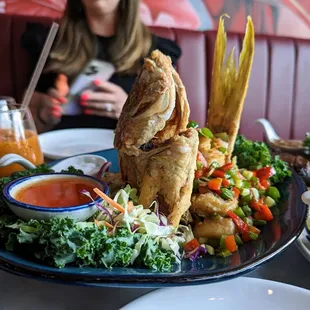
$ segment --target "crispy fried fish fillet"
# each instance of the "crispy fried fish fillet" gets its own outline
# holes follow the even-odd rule
[[[119,162],[121,170],[122,178],[140,191],[140,202],[146,209],[156,197],[167,206],[169,223],[175,226],[179,224],[182,215],[189,209],[192,191],[198,144],[198,132],[193,129],[186,129],[189,115],[189,107],[184,86],[177,73],[172,66],[170,58],[155,50],[149,59],[145,59],[145,63],[125,104],[115,134],[114,146],[119,150]],[[151,150],[145,149],[144,145],[151,145]]]
[[[123,108],[115,133],[114,147],[118,149],[122,150],[131,155],[138,155],[138,151],[141,146],[153,140],[154,144],[159,144],[167,140],[186,129],[189,113],[189,108],[184,87],[178,75],[172,66],[170,58],[162,54],[159,50],[152,52],[151,57],[145,59],[143,67]]]
[[[197,155],[198,145],[198,135],[196,130],[192,129],[188,129],[187,131],[172,138],[162,145],[153,150],[146,152],[139,149],[139,155],[129,155],[124,152],[119,152],[119,158],[121,171],[123,179],[127,180],[130,184],[140,190],[140,197],[139,201],[145,208],[149,207],[153,200],[158,196],[159,201],[166,205],[169,212],[168,219],[169,223],[175,226],[179,224],[181,217],[189,208],[191,204],[191,198],[193,186],[194,172],[196,167],[196,163],[195,159]]]
[[[140,203],[148,207],[156,195],[162,202],[167,205],[169,213],[168,222],[177,227],[183,214],[188,210],[191,203],[191,198],[193,186],[194,174],[196,167],[195,159],[197,155],[198,143],[198,133],[193,129],[189,129],[184,133],[174,137],[169,142],[169,148],[163,147],[164,151],[150,158],[147,168],[143,176],[140,197]]]
[[[230,158],[234,145],[237,134],[239,129],[241,116],[247,91],[252,65],[254,54],[254,27],[250,16],[248,19],[245,36],[242,49],[239,60],[239,67],[237,70],[234,58],[234,48],[229,55],[225,65],[224,60],[226,52],[226,43],[227,39],[224,27],[224,20],[222,16],[219,22],[214,55],[212,79],[211,90],[211,94],[208,113],[208,120],[207,127],[211,129],[213,133],[217,133],[226,132],[229,137],[228,158]]]

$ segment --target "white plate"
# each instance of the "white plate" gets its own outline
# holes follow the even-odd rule
[[[39,135],[39,139],[42,150],[45,157],[52,159],[59,159],[77,155],[81,154],[94,152],[108,149],[113,148],[114,133],[113,130],[103,129],[67,129],[63,130],[58,130],[52,131],[45,133]]]
[[[123,310],[158,310],[172,309],[185,310],[193,309],[224,310],[230,309],[247,310],[249,309],[254,310],[270,309],[275,310],[289,310],[293,309],[304,310],[310,310],[310,291],[305,289],[281,283],[259,279],[241,277],[233,280],[206,285],[163,289],[152,292],[132,302],[123,308]]]
[[[56,164],[51,167],[55,172],[61,172],[61,171],[66,169],[70,166],[74,166],[77,169],[81,169],[84,173],[84,174],[92,176],[96,176],[102,166],[107,160],[103,157],[90,154],[88,155],[80,155],[72,157],[62,160]]]

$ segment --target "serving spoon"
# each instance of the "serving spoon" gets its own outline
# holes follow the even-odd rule
[[[267,119],[260,118],[255,121],[263,126],[267,142],[268,145],[273,148],[281,151],[293,154],[306,155],[310,155],[310,153],[309,149],[303,146],[303,141],[301,140],[285,140],[280,138],[271,124]]]
[[[12,164],[19,164],[25,168],[26,169],[34,169],[37,167],[28,160],[21,156],[16,154],[10,153],[11,154],[7,154],[0,158],[0,167],[4,167],[8,166]]]

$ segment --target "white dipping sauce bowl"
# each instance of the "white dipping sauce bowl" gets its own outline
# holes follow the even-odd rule
[[[90,218],[98,209],[95,204],[103,201],[99,196],[94,202],[86,204],[57,208],[53,208],[41,206],[36,206],[23,203],[15,199],[16,196],[19,191],[33,184],[44,181],[62,179],[70,179],[75,178],[87,181],[94,184],[94,188],[96,187],[103,191],[105,194],[109,194],[109,187],[104,183],[92,177],[84,175],[79,175],[67,173],[48,173],[44,174],[41,174],[29,176],[12,181],[5,186],[3,190],[3,197],[9,207],[15,215],[24,220],[28,220],[32,219],[39,220],[48,220],[55,217],[58,218],[70,218],[76,221],[84,221]]]
[[[102,166],[107,160],[103,157],[95,155],[80,155],[72,157],[62,160],[51,167],[55,172],[61,172],[61,171],[66,169],[70,166],[74,166],[77,169],[79,169],[83,171],[85,175],[89,175],[95,177],[98,173]]]

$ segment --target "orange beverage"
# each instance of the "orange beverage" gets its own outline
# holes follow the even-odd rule
[[[16,135],[13,130],[0,128],[0,158],[5,155],[11,153],[17,154],[27,159],[35,165],[43,164],[44,160],[43,155],[41,151],[37,133],[31,130],[24,130],[24,134],[23,137]],[[8,176],[15,172],[23,170],[22,166],[18,164],[13,164],[8,166],[0,168],[0,177]]]
[[[17,154],[27,159],[35,165],[38,165],[44,163],[44,158],[40,146],[36,129],[30,111],[27,109],[21,109],[21,106],[15,103],[14,99],[4,99],[0,97],[0,158],[5,155],[10,153]],[[10,176],[12,173],[23,170],[22,166],[18,164],[14,164],[4,167],[0,167],[0,177]]]

